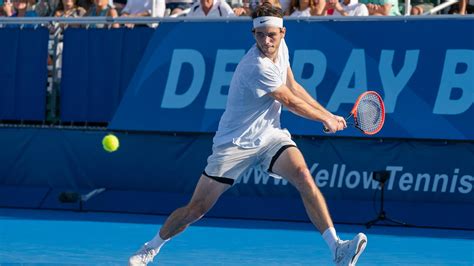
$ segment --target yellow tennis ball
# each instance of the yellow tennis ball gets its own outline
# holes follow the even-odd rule
[[[118,138],[114,135],[112,134],[108,134],[103,138],[102,143],[104,150],[109,151],[107,152],[112,152],[116,151],[119,147],[119,142]]]

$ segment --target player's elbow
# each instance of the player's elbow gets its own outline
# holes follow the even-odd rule
[[[287,86],[283,86],[278,89],[272,93],[272,97],[276,100],[278,101],[284,106],[290,110],[297,110],[301,104],[301,99],[298,98],[292,90],[292,89]]]
[[[300,114],[302,111],[301,105],[298,104],[294,102],[289,102],[285,105],[284,105],[286,108],[293,112],[297,114]]]
[[[294,99],[290,97],[285,97],[278,100],[281,104],[287,108],[292,111],[294,111],[298,110],[299,106],[298,102]]]

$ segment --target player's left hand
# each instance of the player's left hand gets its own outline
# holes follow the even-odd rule
[[[337,123],[342,123],[344,129],[347,128],[347,123],[345,119],[344,118],[340,116],[334,115],[335,119],[339,122]]]

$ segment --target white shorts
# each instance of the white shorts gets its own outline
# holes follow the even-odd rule
[[[258,147],[250,149],[244,149],[232,143],[212,147],[213,152],[207,159],[208,163],[203,174],[208,177],[222,183],[233,185],[236,179],[248,169],[257,165],[260,165],[270,173],[271,173],[273,165],[283,151],[290,147],[296,147],[295,143],[291,138],[291,136],[287,130],[280,130],[275,132],[264,144]]]

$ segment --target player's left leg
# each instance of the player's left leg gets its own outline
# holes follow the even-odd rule
[[[283,177],[289,181],[293,185],[294,185],[299,192],[303,201],[306,211],[311,221],[322,234],[328,228],[333,227],[333,223],[328,210],[324,197],[316,185],[313,179],[301,153],[297,147],[290,147],[283,151],[275,161],[272,167],[271,172]]]
[[[301,153],[297,147],[289,147],[280,153],[276,153],[277,158],[272,158],[274,163],[270,166],[269,171],[283,177],[296,187],[300,194],[304,204],[307,213],[312,223],[315,225],[330,248],[336,265],[355,265],[360,255],[363,251],[367,243],[367,239],[365,235],[360,232],[353,240],[347,241],[342,241],[338,238],[324,198],[318,187],[317,187]]]

